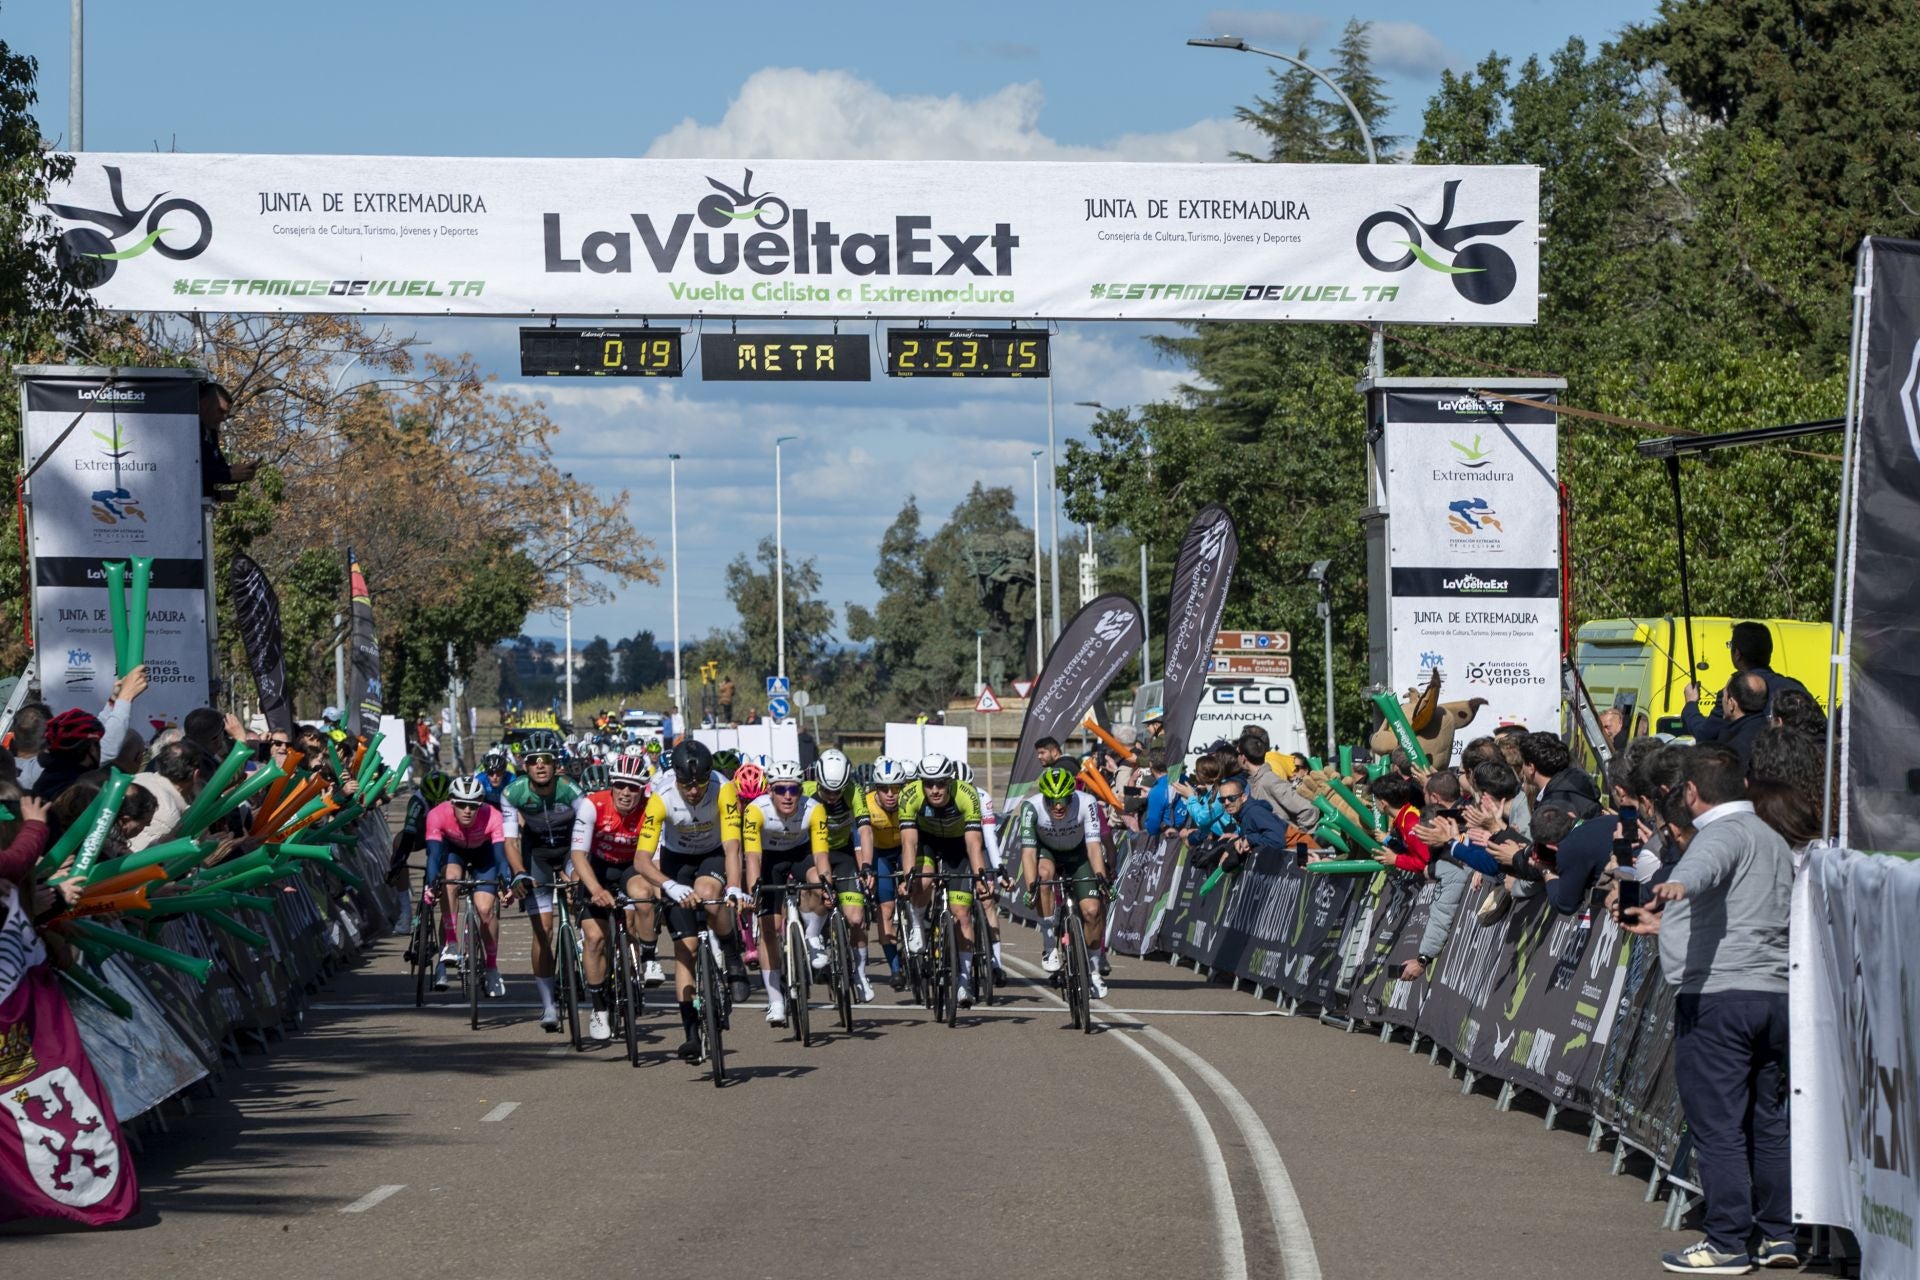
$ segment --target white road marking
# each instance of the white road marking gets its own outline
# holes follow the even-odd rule
[[[371,1209],[398,1192],[404,1189],[405,1184],[391,1184],[379,1186],[357,1200],[341,1208],[339,1213],[362,1213]]]
[[[1244,1234],[1231,1181],[1219,1141],[1192,1091],[1165,1063],[1130,1036],[1120,1035],[1116,1039],[1148,1064],[1168,1088],[1188,1121],[1206,1170],[1223,1276],[1241,1280],[1248,1275]],[[1038,977],[1040,971],[1009,956],[1002,956],[1007,963]],[[1060,1008],[1068,1007],[1043,988],[1040,994]]]
[[[1169,1017],[1283,1018],[1290,1016],[1275,1009],[1245,1009],[1241,1010],[1141,1008],[1111,1006],[1102,1004],[1103,1011],[1137,1017]],[[309,1011],[334,1013],[415,1011],[466,1016],[469,1011],[465,1005],[430,1005],[418,1007],[410,1003],[320,1002],[308,1006]],[[855,1006],[858,1016],[907,1016],[928,1014],[923,1005],[877,1003]],[[976,1007],[969,1011],[970,1016],[1015,1016],[1027,1011],[1011,1006]],[[489,1002],[482,1008],[535,1010],[542,1007],[536,1003]],[[764,1009],[765,1001],[749,1001],[736,1003],[737,1008]],[[645,1012],[647,1016],[669,1012],[665,1005],[649,1004]],[[810,1009],[832,1009],[832,1002],[811,1001]]]
[[[481,1118],[481,1122],[498,1122],[503,1121],[521,1106],[519,1102],[501,1102]]]

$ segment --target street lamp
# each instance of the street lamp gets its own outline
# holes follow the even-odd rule
[[[1296,57],[1275,51],[1251,46],[1242,38],[1224,35],[1218,37],[1189,39],[1186,44],[1193,47],[1215,48],[1256,54],[1284,62],[1314,76],[1336,95],[1349,111],[1359,131],[1366,149],[1368,165],[1378,165],[1378,157],[1370,127],[1351,99],[1329,75]],[[1372,333],[1369,358],[1369,377],[1376,379],[1384,375],[1384,326],[1376,322],[1370,326]]]
[[[1150,681],[1150,626],[1148,549],[1145,537],[1140,535],[1140,602],[1142,617],[1143,635],[1140,653],[1143,684]],[[1145,441],[1143,448],[1150,487],[1152,482],[1152,444]],[[1098,402],[1075,402],[1080,407],[1088,407],[1098,411],[1106,412],[1106,406]]]
[[[1323,622],[1323,659],[1325,686],[1326,759],[1337,757],[1335,726],[1335,702],[1331,605],[1329,575],[1332,563],[1331,559],[1322,559],[1313,563],[1309,570],[1308,578],[1318,586],[1319,598],[1317,610]]]
[[[565,703],[566,719],[570,728],[574,717],[573,586],[574,536],[572,505],[570,488],[572,477],[570,472],[562,476],[569,484],[569,495],[564,504],[565,534],[565,576],[564,580],[565,602],[565,664]]]
[[[1031,450],[1033,477],[1033,516],[1036,623],[1034,677],[1037,678],[1043,665],[1046,645],[1044,599],[1041,590],[1042,566],[1040,526],[1040,488],[1038,463],[1043,451]]]
[[[683,737],[686,732],[684,701],[684,687],[681,664],[680,611],[677,547],[677,464],[681,457],[679,453],[671,453],[667,456],[669,463],[670,489],[670,563],[672,602],[674,705],[674,727]]]
[[[975,694],[977,699],[985,687],[983,659],[985,630],[976,628],[976,675]]]
[[[1059,544],[1059,497],[1057,483],[1057,451],[1055,433],[1053,379],[1049,376],[1047,381],[1048,444],[1048,485],[1051,531],[1051,567],[1052,571],[1051,600],[1053,623],[1053,640],[1058,641],[1061,623]]]
[[[784,443],[799,439],[797,435],[778,436],[775,442],[776,464],[776,608],[777,632],[776,675],[784,680],[786,674],[784,663],[784,571],[781,451]]]

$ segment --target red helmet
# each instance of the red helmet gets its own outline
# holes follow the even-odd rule
[[[100,719],[75,707],[59,714],[46,723],[44,740],[47,750],[58,753],[77,750],[90,741],[98,741],[104,737],[104,726]]]
[[[733,778],[739,798],[744,802],[753,800],[764,794],[766,789],[764,772],[760,765],[750,762],[745,762],[738,767]]]

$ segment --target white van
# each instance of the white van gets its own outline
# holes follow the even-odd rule
[[[1208,676],[1189,738],[1186,765],[1191,766],[1202,750],[1218,739],[1236,740],[1244,729],[1251,725],[1266,729],[1273,750],[1289,753],[1311,754],[1296,686],[1290,677],[1214,674]],[[1143,725],[1148,709],[1162,705],[1163,682],[1156,680],[1138,686],[1132,708],[1134,723]]]

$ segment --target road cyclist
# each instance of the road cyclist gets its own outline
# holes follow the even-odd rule
[[[845,754],[835,748],[824,751],[815,766],[811,793],[825,814],[830,872],[839,909],[846,922],[851,950],[854,996],[860,1003],[872,1003],[875,994],[865,972],[868,961],[867,902],[875,884],[871,855],[864,852],[856,835],[859,826],[853,798],[859,790],[853,783],[853,767]]]
[[[647,798],[637,848],[636,870],[670,902],[666,918],[674,945],[676,997],[686,1039],[676,1052],[685,1061],[697,1061],[701,1054],[699,1013],[694,1005],[696,945],[703,929],[710,929],[716,942],[734,931],[735,908],[749,901],[743,887],[741,803],[732,782],[714,769],[714,752],[697,740],[680,743],[673,749],[671,773],[662,775]]]
[[[786,992],[782,978],[782,894],[789,878],[812,886],[800,899],[808,964],[815,972],[827,968],[828,954],[822,933],[826,918],[823,888],[831,878],[827,814],[821,802],[805,795],[804,773],[796,761],[774,761],[765,768],[767,792],[744,806],[742,831],[747,881],[755,887],[761,977],[769,999],[765,1021],[777,1027],[786,1025],[788,996],[804,1000],[804,993]]]
[[[1104,906],[1109,884],[1105,851],[1094,797],[1078,788],[1073,772],[1056,764],[1041,771],[1036,791],[1019,802],[1017,823],[1023,882],[1039,886],[1037,893],[1042,935],[1042,968],[1051,975],[1061,970],[1063,939],[1054,936],[1054,882],[1070,884],[1082,918],[1086,938],[1098,958],[1089,975],[1094,998],[1106,998],[1105,974],[1110,972],[1105,956]]]
[[[508,874],[500,812],[485,803],[479,779],[465,775],[452,781],[448,800],[428,811],[425,834],[428,863],[423,906],[432,907],[437,893],[446,893],[442,952],[434,970],[433,985],[435,991],[447,990],[446,964],[472,965],[477,957],[461,955],[456,942],[456,901],[452,893],[453,886],[465,880],[480,920],[484,960],[485,996],[497,1000],[507,993],[497,966],[499,924],[496,903]]]
[[[642,836],[650,804],[646,789],[647,762],[642,753],[615,757],[608,767],[609,789],[589,794],[572,827],[570,849],[573,874],[579,886],[584,976],[591,1004],[588,1038],[603,1043],[612,1039],[611,922],[620,894],[649,901],[627,908],[626,925],[630,934],[642,940],[657,938],[658,920],[648,890],[653,881],[640,869]]]
[[[861,864],[872,868],[882,950],[890,971],[890,982],[895,991],[904,990],[908,982],[902,964],[897,925],[896,878],[900,868],[900,804],[903,791],[911,780],[911,772],[902,761],[883,755],[873,762],[867,783],[855,789],[852,799]]]
[[[1004,863],[998,818],[990,791],[976,785],[972,767],[964,761],[955,761],[958,782],[974,787],[980,805],[982,822],[982,842],[988,866],[1003,892],[1010,889],[1010,877]],[[1006,987],[1009,983],[1002,956],[1001,927],[996,898],[982,900],[991,940],[990,948],[995,986]]]
[[[927,941],[927,914],[937,878],[941,876],[960,939],[959,978],[953,997],[959,1008],[971,1008],[974,941],[973,901],[976,895],[990,900],[995,890],[985,853],[979,795],[972,785],[959,781],[956,761],[937,752],[922,758],[917,765],[917,785],[902,795],[900,818],[903,874],[909,875],[909,950],[923,951]]]

